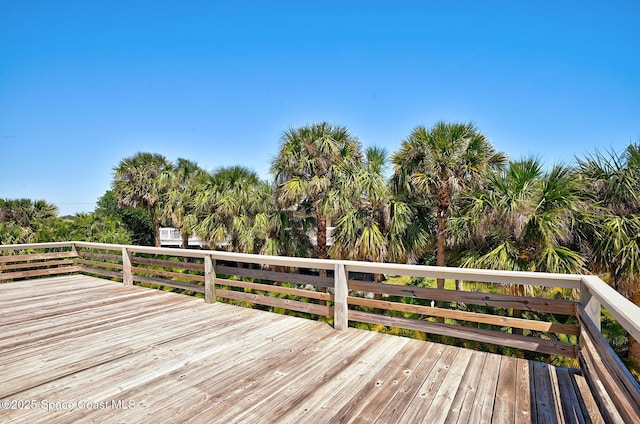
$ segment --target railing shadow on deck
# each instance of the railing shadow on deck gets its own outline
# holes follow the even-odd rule
[[[341,331],[352,325],[379,327],[391,332],[412,332],[416,335],[432,335],[513,349],[538,355],[556,355],[577,360],[606,421],[640,422],[640,387],[600,333],[601,308],[606,308],[632,336],[640,340],[640,309],[595,276],[498,271],[269,256],[204,250],[190,250],[78,242],[64,242],[23,245],[0,245],[0,283],[54,275],[82,273],[120,281],[125,285],[141,284],[157,288],[170,288],[201,296],[208,303],[221,301],[325,320]],[[479,284],[508,284],[533,287],[538,294],[553,289],[579,294],[578,298],[556,299],[541,296],[519,296],[481,292],[447,290],[376,282],[360,277],[375,274],[462,280]],[[569,317],[562,323],[538,319],[535,315]],[[545,388],[544,372],[529,381]],[[458,304],[473,305],[475,309],[459,310]],[[532,413],[541,414],[543,410],[532,405]],[[576,384],[567,373],[565,384]],[[561,408],[572,408],[576,406],[562,403]],[[436,302],[444,302],[445,307],[435,307]],[[319,270],[324,270],[327,276],[321,276]]]

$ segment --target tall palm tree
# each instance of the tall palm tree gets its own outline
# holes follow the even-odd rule
[[[141,207],[149,211],[153,227],[155,246],[160,247],[160,221],[167,191],[166,176],[172,169],[171,163],[162,155],[142,152],[123,159],[114,169],[114,175],[113,190],[120,207]]]
[[[597,152],[593,155],[578,160],[579,175],[586,189],[584,195],[594,204],[583,217],[584,230],[592,253],[593,266],[597,272],[608,273],[610,284],[637,305],[640,305],[640,144],[631,144],[621,153],[611,152],[604,154]],[[640,343],[629,336],[629,359],[640,365]]]
[[[193,200],[195,193],[197,182],[207,173],[194,162],[183,158],[179,158],[170,172],[164,175],[168,189],[166,205],[162,214],[163,219],[167,220],[171,220],[172,224],[181,232],[181,238],[182,248],[187,249],[189,236],[194,232],[194,220],[189,218],[195,211],[195,204]]]
[[[417,223],[413,211],[407,204],[396,198],[385,178],[384,172],[387,159],[386,151],[374,147],[366,150],[363,166],[354,168],[350,178],[341,185],[346,191],[345,196],[352,199],[353,205],[337,220],[333,235],[333,243],[329,251],[332,257],[337,258],[382,262],[389,260],[395,262],[414,262],[419,254],[423,252],[427,244],[427,236],[423,228]]]
[[[278,199],[285,207],[300,209],[308,207],[316,222],[317,254],[318,258],[327,258],[327,248],[326,239],[327,221],[346,209],[349,200],[343,196],[342,180],[345,175],[346,170],[361,163],[362,159],[361,145],[346,128],[323,122],[288,130],[282,137],[279,153],[272,163],[271,171],[278,185]]]
[[[400,150],[393,155],[392,160],[395,166],[395,179],[399,185],[408,186],[410,190],[431,198],[435,204],[436,214],[436,265],[447,266],[447,224],[455,194],[481,180],[489,170],[503,166],[506,160],[504,154],[497,152],[488,139],[472,123],[456,123],[438,122],[430,129],[420,126],[416,127],[407,139],[402,142]],[[437,288],[444,289],[444,279],[437,279]]]

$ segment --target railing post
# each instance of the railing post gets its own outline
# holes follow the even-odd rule
[[[214,261],[210,255],[206,255],[204,258],[205,282],[205,303],[216,303],[216,292],[215,281],[216,277]]]
[[[580,285],[580,301],[584,310],[586,314],[591,320],[599,331],[601,331],[601,302],[597,298],[593,296],[586,285],[581,280]]]
[[[73,260],[72,266],[75,267],[79,267],[78,262],[78,252],[75,243],[71,243],[71,249],[70,251],[72,255],[72,262]],[[79,270],[75,272],[78,273],[81,271]]]
[[[129,286],[133,285],[133,280],[131,254],[125,245],[122,248],[122,253],[123,275],[123,283],[125,286]]]
[[[348,305],[347,301],[348,291],[348,284],[346,270],[344,264],[338,263],[334,265],[334,328],[337,330],[345,330],[348,326]]]

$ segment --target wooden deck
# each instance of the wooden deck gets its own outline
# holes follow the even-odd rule
[[[327,324],[218,303],[209,305],[196,298],[120,284],[81,275],[0,284],[0,422],[50,423],[77,422],[121,423],[159,422],[248,423],[321,423],[332,422],[427,423],[598,422],[602,421],[580,372],[519,359],[353,329],[337,331]]]

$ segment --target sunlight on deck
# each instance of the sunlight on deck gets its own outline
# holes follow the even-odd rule
[[[140,422],[152,419],[156,422],[351,422],[411,423],[420,422],[576,422],[601,420],[580,372],[514,358],[354,329],[338,331],[323,323],[217,303],[209,305],[196,298],[112,282],[79,275],[0,284],[0,374],[1,422]]]

